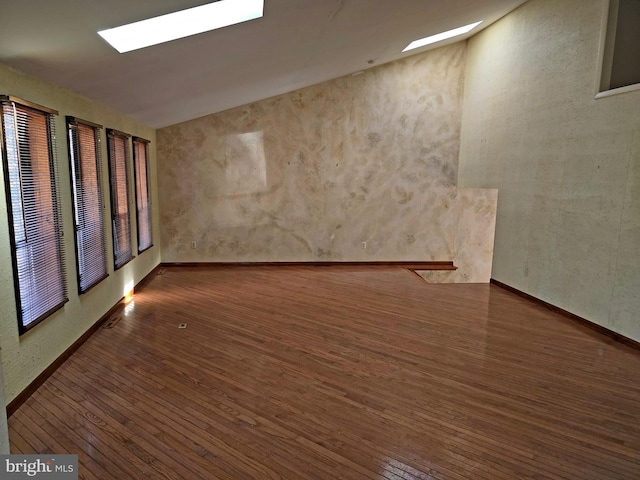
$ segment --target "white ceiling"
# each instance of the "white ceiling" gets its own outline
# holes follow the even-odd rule
[[[0,61],[25,72],[85,95],[155,128],[170,125],[335,78],[433,48],[427,47],[403,54],[402,49],[413,40],[481,20],[485,21],[473,33],[479,31],[522,4],[526,0],[265,0],[265,16],[261,19],[120,55],[95,33],[100,30],[203,4],[209,0],[0,0]]]

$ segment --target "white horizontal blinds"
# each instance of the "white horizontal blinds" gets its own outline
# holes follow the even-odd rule
[[[133,143],[135,174],[136,204],[137,212],[138,250],[139,254],[152,246],[151,210],[149,188],[149,182],[147,148],[148,141],[138,138],[134,138]]]
[[[67,119],[70,161],[71,167],[77,268],[79,292],[83,293],[100,281],[107,277],[106,250],[105,242],[103,208],[103,196],[101,180],[102,164],[99,143],[99,128],[68,117]]]
[[[127,165],[127,159],[129,155],[129,136],[112,130],[108,130],[108,143],[111,196],[112,222],[114,257],[115,269],[119,268],[132,259],[132,249],[129,207],[129,185]]]
[[[61,307],[67,300],[67,289],[64,268],[64,253],[61,240],[62,230],[55,169],[56,156],[53,114],[19,103],[12,97],[0,97],[2,104],[2,119],[4,146],[4,158],[7,183],[6,187],[9,214],[20,333],[24,332]]]

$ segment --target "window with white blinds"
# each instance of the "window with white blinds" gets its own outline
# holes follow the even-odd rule
[[[133,137],[134,166],[137,219],[138,254],[153,246],[152,245],[151,208],[149,186],[149,178],[147,149],[149,141],[137,137]]]
[[[64,305],[67,300],[67,289],[64,268],[64,252],[62,246],[62,232],[60,208],[57,190],[54,116],[58,112],[9,96],[0,96],[2,112],[3,156],[11,243],[19,327],[20,334],[24,333]]]
[[[115,130],[108,129],[107,133],[108,139],[108,153],[111,193],[111,205],[114,260],[115,269],[120,268],[132,259],[132,249],[129,204],[129,175],[127,167],[127,160],[129,156],[129,150],[130,136]]]
[[[78,292],[83,293],[108,276],[107,271],[103,208],[102,173],[102,167],[100,143],[100,132],[101,126],[71,117],[67,117],[67,123],[74,219]]]

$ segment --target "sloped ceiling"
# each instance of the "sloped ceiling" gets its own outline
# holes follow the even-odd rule
[[[483,24],[471,33],[479,31],[522,4],[526,0],[265,0],[265,16],[260,19],[121,55],[96,35],[97,31],[207,3],[201,0],[0,0],[0,61],[27,73],[85,95],[153,127],[159,128],[283,93],[358,71],[445,44],[451,41],[403,54],[402,49],[413,40],[482,20]]]

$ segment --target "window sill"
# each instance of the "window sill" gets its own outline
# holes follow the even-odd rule
[[[635,84],[608,90],[596,94],[595,99],[599,99],[621,94],[627,93],[640,90],[640,82],[639,84]]]

